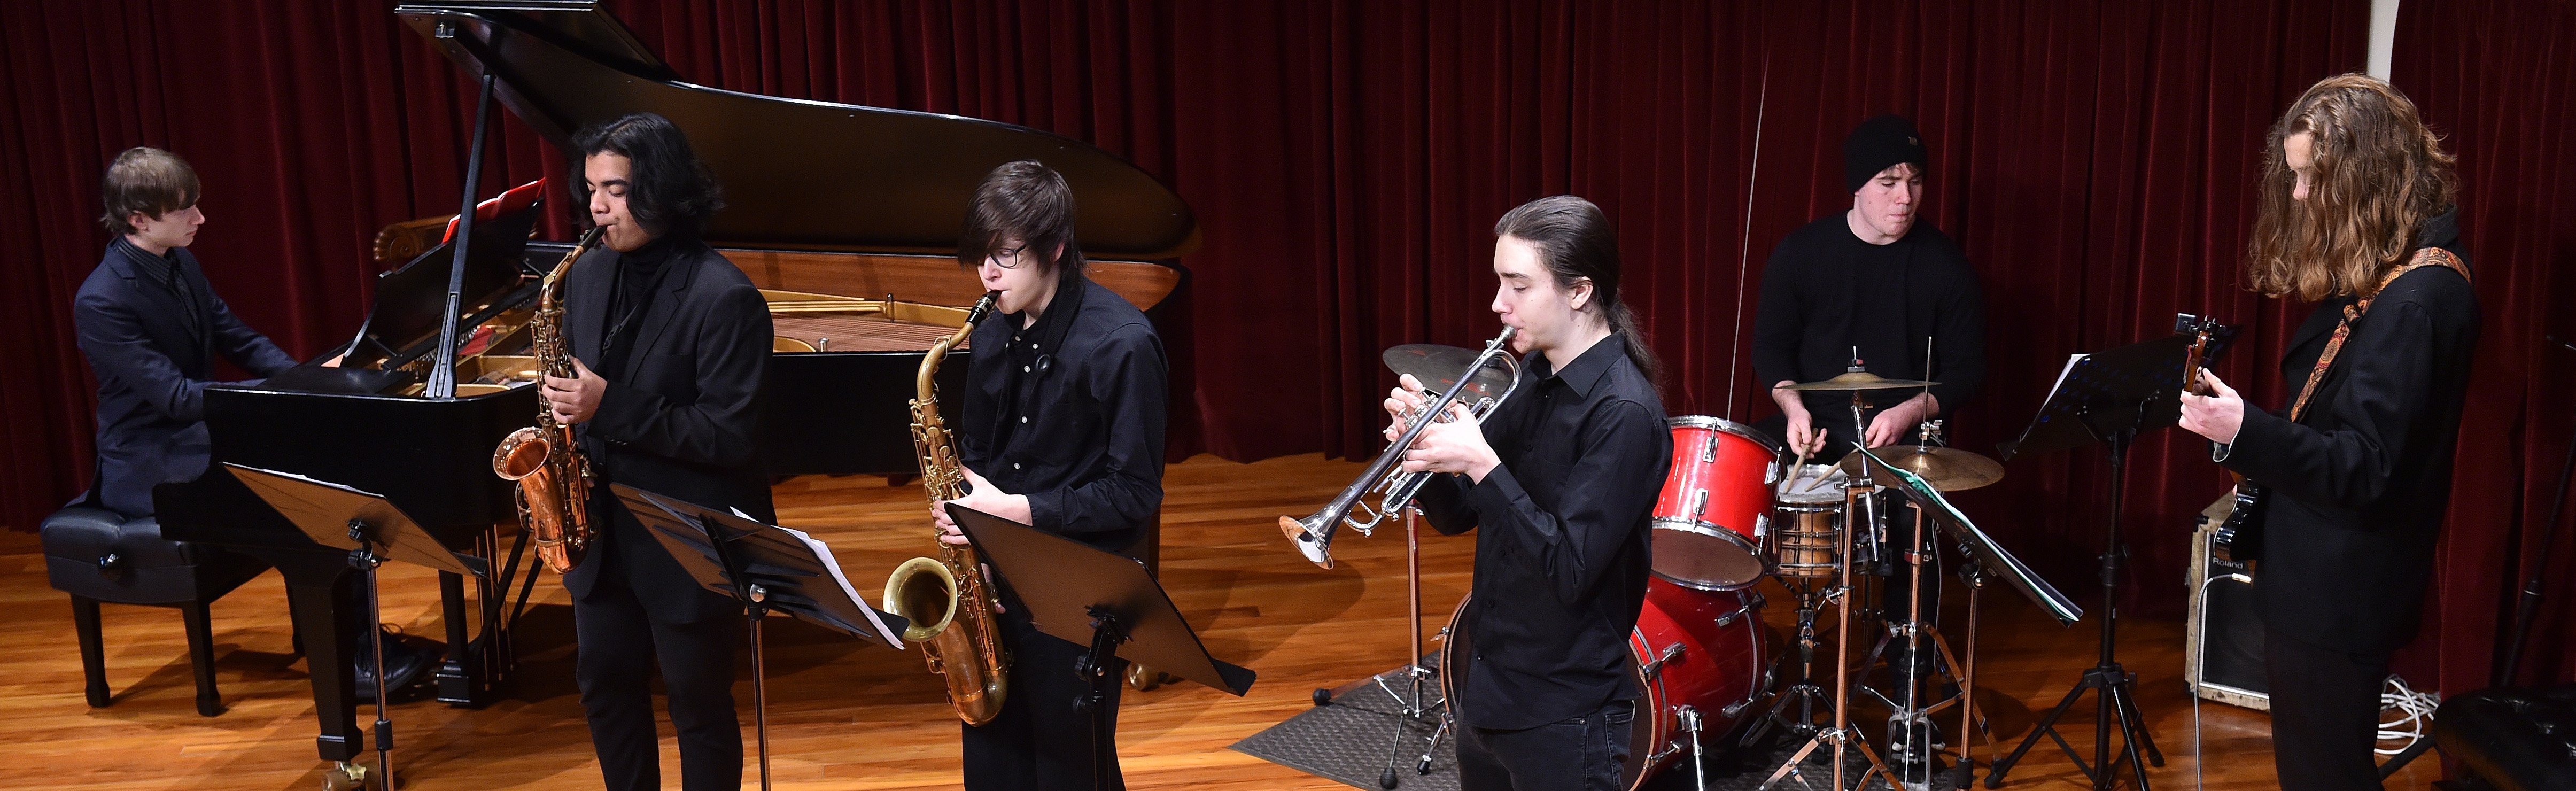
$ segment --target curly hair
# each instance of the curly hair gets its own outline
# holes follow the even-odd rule
[[[695,153],[685,134],[665,116],[641,111],[585,128],[573,140],[570,184],[576,206],[587,206],[590,196],[583,170],[584,161],[593,154],[614,153],[630,160],[627,206],[638,223],[655,235],[694,234],[724,204],[722,186]]]
[[[2268,296],[2294,296],[2309,303],[2341,295],[2372,296],[2383,274],[2411,252],[2417,230],[2423,222],[2450,209],[2457,191],[2453,156],[2442,150],[2440,137],[2423,123],[2414,104],[2387,82],[2364,75],[2348,74],[2326,78],[2308,89],[2270,130],[2259,191],[2259,212],[2248,250],[2247,270],[2250,288]],[[2311,135],[2312,157],[2308,199],[2294,198],[2297,175],[2285,162],[2284,141],[2302,134]]]

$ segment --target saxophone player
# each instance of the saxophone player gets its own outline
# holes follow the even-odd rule
[[[1001,164],[978,186],[968,207],[959,257],[996,296],[995,317],[973,328],[968,378],[961,418],[953,424],[970,490],[957,504],[1050,531],[1110,551],[1134,555],[1161,503],[1166,409],[1166,363],[1161,340],[1144,313],[1120,296],[1086,279],[1074,234],[1074,200],[1063,176],[1037,161]],[[1091,718],[1072,705],[1089,687],[1070,670],[1087,648],[1039,632],[1010,592],[1008,579],[996,579],[1003,642],[1012,659],[1001,713],[982,726],[962,726],[964,784],[967,789],[1092,789],[1095,760],[1106,761],[1115,777],[1115,748],[1093,755]],[[931,509],[943,542],[962,546],[968,542],[937,504]],[[1107,705],[1117,711],[1115,684]]]
[[[678,736],[684,789],[735,789],[741,782],[743,750],[732,690],[735,653],[743,635],[736,602],[700,588],[611,493],[609,483],[621,483],[714,508],[734,508],[764,521],[775,521],[769,485],[753,450],[754,408],[774,334],[764,300],[745,275],[700,239],[702,223],[721,206],[721,190],[678,127],[659,115],[639,112],[585,129],[574,141],[576,195],[602,233],[601,248],[576,262],[567,277],[563,324],[576,376],[545,378],[541,393],[557,421],[573,425],[596,478],[588,505],[596,531],[582,560],[563,576],[573,596],[578,644],[576,676],[607,789],[660,789],[659,756],[647,672],[658,663]]]
[[[1467,789],[1618,789],[1639,693],[1628,669],[1627,640],[1643,608],[1649,572],[1649,518],[1671,459],[1671,439],[1655,383],[1657,367],[1621,294],[1621,272],[1614,231],[1599,207],[1575,196],[1534,200],[1509,212],[1497,223],[1493,270],[1501,281],[1491,307],[1515,333],[1513,347],[1524,355],[1522,390],[1479,423],[1453,404],[1454,420],[1429,426],[1405,453],[1404,471],[1450,473],[1428,479],[1415,503],[1442,534],[1478,530],[1471,600],[1461,623],[1477,638],[1475,652],[1451,669],[1460,785]],[[1394,420],[1385,434],[1391,442],[1428,399],[1409,374],[1383,404]]]

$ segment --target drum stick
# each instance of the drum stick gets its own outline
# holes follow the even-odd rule
[[[1808,451],[1802,448],[1796,456],[1796,460],[1790,468],[1789,474],[1775,494],[1784,495],[1794,489],[1797,481],[1803,472],[1803,468],[1808,457]]]

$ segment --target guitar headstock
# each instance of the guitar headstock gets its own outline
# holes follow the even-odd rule
[[[2235,328],[2220,324],[2214,317],[2176,314],[2175,333],[2191,335],[2193,339],[2188,351],[2182,374],[2181,387],[2186,393],[2205,394],[2200,386],[2198,372],[2212,363],[2233,339]]]

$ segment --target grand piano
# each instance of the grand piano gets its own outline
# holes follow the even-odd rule
[[[1077,231],[1094,280],[1148,309],[1177,288],[1186,274],[1171,260],[1197,247],[1197,226],[1187,203],[1129,162],[1082,142],[1010,124],[954,116],[753,95],[690,84],[643,47],[620,22],[588,1],[406,3],[394,11],[413,31],[485,85],[485,111],[495,102],[561,149],[585,125],[644,110],[677,122],[725,187],[729,207],[710,221],[705,238],[751,277],[770,301],[779,338],[765,383],[758,441],[770,474],[911,474],[916,468],[906,406],[922,351],[955,328],[981,288],[953,259],[971,189],[993,166],[1016,159],[1039,159],[1066,175],[1080,203]],[[564,255],[568,243],[529,240],[541,212],[577,209],[493,200],[451,232],[446,217],[392,226],[378,248],[403,264],[381,276],[366,322],[353,340],[320,358],[346,357],[336,369],[313,363],[263,383],[209,388],[205,407],[215,460],[315,477],[384,495],[452,548],[494,560],[493,580],[441,576],[448,660],[438,673],[438,698],[458,706],[485,704],[510,671],[508,588],[516,576],[523,605],[535,563],[520,571],[525,535],[517,531],[512,485],[491,473],[492,450],[510,430],[533,423],[537,403],[527,337],[537,275]],[[202,477],[155,490],[165,536],[239,548],[279,567],[311,674],[322,760],[346,763],[362,751],[349,653],[364,635],[354,574],[344,553],[312,544],[217,463]],[[942,368],[943,401],[954,401],[971,348],[956,350]],[[440,234],[464,236],[465,256]]]

